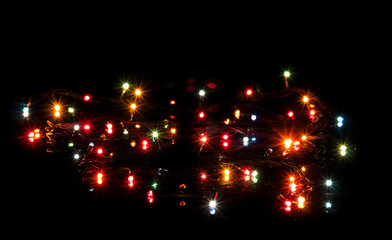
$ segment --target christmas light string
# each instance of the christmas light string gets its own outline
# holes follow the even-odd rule
[[[237,194],[255,191],[265,191],[275,196],[277,209],[291,215],[297,215],[309,211],[309,205],[320,180],[311,178],[308,174],[309,169],[320,174],[332,162],[349,156],[350,148],[343,144],[334,144],[332,135],[342,134],[344,118],[333,114],[325,103],[307,90],[290,86],[278,92],[258,94],[254,89],[245,89],[243,94],[232,107],[223,102],[218,104],[219,116],[209,110],[208,89],[200,89],[198,106],[193,110],[175,109],[176,104],[174,100],[154,108],[146,103],[141,85],[132,88],[130,83],[124,83],[120,96],[113,98],[104,98],[62,89],[53,90],[31,99],[21,108],[21,116],[30,130],[20,139],[33,148],[44,148],[48,152],[65,152],[70,154],[81,176],[82,182],[87,183],[90,191],[98,191],[109,182],[114,183],[113,177],[121,178],[115,183],[145,193],[148,205],[153,206],[161,189],[164,176],[172,174],[169,169],[158,167],[160,159],[168,151],[176,151],[176,144],[190,144],[187,154],[198,160],[196,166],[182,171],[181,175],[191,179],[196,183],[198,196],[205,201],[210,215],[220,214],[218,196],[223,199],[228,191]],[[333,200],[329,199],[333,195],[332,180],[328,179],[322,189],[327,191],[323,203],[311,203],[315,205],[324,205],[324,212],[331,212],[333,208]],[[147,118],[146,109],[162,109],[166,116],[161,120],[152,121]],[[177,122],[175,114],[194,112],[194,120],[186,122]],[[151,183],[144,183],[144,187],[137,186],[146,175],[150,175]],[[184,208],[187,202],[183,200],[178,204]],[[178,188],[187,188],[185,183]],[[108,174],[112,180],[107,180]],[[99,110],[106,109],[105,113]]]

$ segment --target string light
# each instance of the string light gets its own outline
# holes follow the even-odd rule
[[[257,98],[250,101],[242,101],[236,108],[233,116],[230,112],[212,127],[213,110],[200,101],[199,109],[207,109],[212,115],[205,121],[198,121],[195,132],[208,131],[209,135],[202,133],[199,139],[195,139],[196,145],[201,146],[198,156],[200,160],[200,167],[208,172],[208,182],[206,171],[192,176],[202,185],[203,196],[206,200],[209,189],[215,189],[217,184],[224,185],[226,191],[257,189],[260,173],[254,169],[269,168],[266,166],[277,166],[292,170],[288,188],[285,177],[283,187],[273,189],[279,197],[279,205],[282,210],[282,200],[284,210],[294,216],[296,211],[305,207],[313,188],[321,186],[313,183],[305,168],[319,164],[319,159],[333,158],[321,150],[319,142],[326,137],[325,131],[331,124],[331,117],[325,114],[325,104],[318,104],[318,98],[305,96],[293,87],[278,96],[287,96],[292,91],[301,96],[305,107],[301,107],[291,104],[286,116],[284,111],[270,114],[267,106],[255,110],[254,106],[259,107]],[[86,110],[73,101],[63,101],[72,105],[53,104],[55,120],[49,118],[42,133],[37,129],[26,133],[21,137],[28,142],[34,142],[39,139],[42,140],[30,145],[33,149],[44,144],[49,152],[70,150],[69,158],[74,159],[76,164],[90,169],[100,169],[96,176],[96,184],[100,185],[104,183],[102,171],[117,171],[109,165],[113,162],[120,164],[124,156],[130,155],[129,159],[135,159],[141,156],[144,165],[149,165],[149,157],[158,152],[169,144],[173,144],[176,137],[184,138],[182,130],[179,134],[174,126],[184,126],[169,119],[164,119],[164,124],[155,122],[135,122],[131,119],[121,119],[117,116],[110,119],[106,115],[93,118],[83,116]],[[147,201],[153,204],[155,191],[159,192],[163,187],[158,179],[164,175],[161,169],[153,175],[154,182],[149,181],[144,185],[151,189],[147,193]],[[134,97],[131,92],[128,97],[135,103],[128,102],[122,94],[119,102],[123,102],[126,109],[130,107],[132,115],[138,106],[147,106],[142,99]],[[122,175],[122,186],[135,187],[134,178],[130,170],[128,175]],[[284,132],[278,126],[291,127],[289,138],[283,138],[284,154],[277,149],[283,149],[282,140],[276,133]],[[23,117],[28,118],[31,125],[39,122],[31,122],[38,108],[34,104],[34,115],[30,116],[29,104],[23,108]],[[347,146],[340,145],[338,151],[332,152],[333,157],[347,155]],[[216,215],[216,194],[214,199],[209,201],[209,214]],[[83,175],[83,181],[91,181],[95,187],[94,175]],[[80,94],[74,94],[78,101],[90,101],[90,96],[86,94],[82,100]],[[323,188],[331,190],[332,180],[326,179]],[[338,116],[335,126],[342,128],[344,119]],[[131,86],[127,83],[123,83],[123,95]],[[143,91],[134,88],[134,96],[141,96]],[[147,150],[149,146],[153,150],[139,156],[141,149]],[[198,93],[202,100],[206,93],[202,88]],[[327,209],[332,207],[332,202],[322,202]],[[255,93],[250,89],[246,89],[246,96],[251,96]],[[121,126],[122,134],[112,134]],[[199,113],[199,119],[205,118],[205,111]],[[286,79],[290,77],[290,73],[285,70],[284,75]],[[68,116],[59,116],[68,109]],[[266,182],[264,186],[269,186],[269,178],[265,177]],[[105,147],[105,155],[102,147],[94,147],[94,144]],[[209,148],[203,148],[208,139]],[[238,106],[241,107],[243,119],[236,121],[242,117]],[[185,206],[185,201],[181,201],[179,206]],[[61,97],[73,95],[61,93]],[[300,133],[312,133],[311,137]],[[175,101],[171,100],[169,105],[175,105]],[[307,115],[313,120],[310,125]],[[259,124],[253,123],[259,118]],[[102,134],[103,128],[108,134]],[[174,107],[166,106],[172,111]],[[168,113],[166,117],[175,116]],[[297,117],[294,121],[294,110]],[[211,169],[219,164],[219,168]],[[338,133],[342,134],[343,128]]]

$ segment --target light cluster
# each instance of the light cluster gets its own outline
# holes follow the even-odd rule
[[[218,195],[225,199],[225,191],[240,194],[247,192],[268,191],[277,196],[277,209],[292,215],[304,212],[308,209],[313,195],[318,186],[319,179],[310,179],[309,171],[318,172],[322,180],[323,170],[332,160],[348,158],[349,147],[342,143],[337,145],[335,149],[330,149],[330,135],[339,130],[340,135],[343,125],[343,117],[333,115],[323,102],[308,91],[289,86],[290,72],[284,71],[286,89],[273,93],[258,94],[253,88],[246,88],[238,103],[228,109],[223,109],[219,117],[210,111],[208,99],[208,88],[201,88],[198,92],[199,103],[194,110],[194,119],[186,125],[180,122],[174,122],[175,114],[169,110],[166,117],[159,121],[138,120],[138,116],[142,115],[143,109],[147,104],[144,98],[145,91],[142,87],[126,82],[122,84],[120,98],[114,98],[104,102],[122,104],[126,118],[113,115],[86,116],[82,109],[96,105],[99,112],[99,103],[95,103],[93,97],[72,92],[54,91],[50,96],[55,96],[49,111],[43,110],[39,111],[40,103],[36,102],[31,112],[31,101],[21,108],[21,115],[28,125],[33,126],[23,137],[33,147],[44,147],[49,152],[69,152],[80,173],[82,181],[88,185],[90,191],[100,190],[106,185],[116,183],[113,179],[108,180],[107,176],[119,176],[123,179],[116,182],[123,185],[133,193],[144,192],[143,197],[147,196],[147,203],[151,206],[155,204],[161,186],[160,180],[171,171],[159,167],[157,171],[151,167],[146,168],[160,152],[164,152],[174,148],[177,143],[191,140],[190,154],[198,158],[197,169],[198,174],[189,174],[189,178],[197,183],[199,196],[207,201],[207,208],[210,215],[220,215]],[[324,198],[322,205],[330,212],[333,207],[331,194],[325,194],[330,198]],[[329,192],[333,186],[332,179],[327,179],[323,188]],[[166,109],[177,107],[175,99],[166,103]],[[141,181],[142,175],[152,175],[150,181]],[[182,207],[187,206],[185,199],[178,203]],[[187,185],[181,184],[179,188],[183,191]],[[66,103],[65,97],[72,99]],[[189,172],[196,172],[192,168]]]

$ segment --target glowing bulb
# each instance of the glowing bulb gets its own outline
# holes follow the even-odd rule
[[[243,146],[248,146],[249,144],[249,138],[248,137],[244,137],[243,140]]]
[[[68,107],[68,112],[70,113],[74,113],[75,111],[76,110],[72,107]]]
[[[60,112],[56,111],[54,115],[56,116],[54,117],[59,117],[60,116]]]
[[[23,110],[23,117],[27,118],[29,115],[29,107],[24,107]]]
[[[305,198],[301,196],[299,197],[298,198],[298,208],[304,208],[304,206]]]
[[[284,144],[285,144],[285,148],[287,149],[290,148],[291,144],[292,144],[292,140],[290,139],[285,139]]]
[[[74,154],[74,159],[77,160],[80,158],[79,154],[77,153]]]
[[[135,103],[132,103],[130,106],[132,110],[135,110],[136,108],[137,107]]]
[[[204,90],[200,90],[199,92],[199,96],[204,97],[205,95],[205,91]]]
[[[294,113],[293,111],[289,111],[288,114],[288,115],[291,119],[292,117],[293,119]]]
[[[57,112],[58,111],[60,110],[60,105],[55,105],[54,108]]]
[[[290,186],[290,191],[294,193],[296,190],[297,185],[293,182],[291,184],[290,182],[289,188]]]
[[[257,116],[254,114],[251,115],[251,120],[254,121],[257,119]]]
[[[171,132],[172,134],[176,134],[176,128],[171,128]]]
[[[327,187],[332,186],[332,181],[333,180],[329,179],[327,180],[326,181],[326,186],[329,186]]]
[[[154,137],[152,138],[157,138],[158,136],[158,132],[157,131],[153,131],[152,136]]]
[[[216,202],[215,200],[211,200],[209,203],[209,212],[212,216],[213,215],[216,213],[216,208],[215,210],[216,206]]]
[[[290,212],[291,211],[291,207],[292,203],[290,200],[286,200],[284,203],[285,206],[284,209],[286,212]]]
[[[338,127],[342,127],[343,125],[343,121],[344,119],[343,118],[339,116],[337,119],[337,125]]]
[[[143,140],[142,143],[143,146],[142,147],[143,150],[147,150],[148,146],[146,145],[148,145],[148,141],[147,140]]]
[[[249,88],[246,92],[247,97],[248,96],[251,96],[253,93],[254,92],[250,89]]]
[[[306,96],[303,97],[303,102],[306,103],[309,101],[309,98]]]
[[[129,84],[128,83],[124,83],[122,86],[124,90],[127,90],[129,88]]]
[[[131,174],[128,178],[128,186],[132,188],[134,185],[134,176],[132,175]]]
[[[345,156],[347,154],[346,149],[348,148],[344,145],[341,145],[340,148],[340,152],[341,156]]]
[[[250,177],[251,173],[249,169],[246,169],[244,172],[244,179],[245,181],[249,181],[251,178]]]
[[[202,136],[201,140],[203,143],[207,142],[207,137],[206,136]]]
[[[141,94],[141,90],[140,89],[136,89],[135,91],[135,95],[138,96],[142,95]]]
[[[240,110],[236,110],[234,114],[237,119],[241,118],[240,117]]]
[[[215,208],[216,206],[216,201],[212,200],[209,202],[209,207],[211,208]]]
[[[225,169],[224,172],[224,180],[227,181],[229,180],[230,171],[227,169]]]
[[[332,203],[330,202],[326,202],[325,207],[329,209],[330,208],[332,207]]]
[[[255,169],[251,174],[252,178],[251,179],[253,183],[256,183],[258,180],[258,173]]]
[[[152,204],[154,200],[153,194],[153,190],[149,190],[151,191],[148,191],[147,195],[147,199],[150,204]]]
[[[203,111],[199,113],[199,117],[202,118],[204,118],[205,114]]]
[[[300,148],[300,141],[294,141],[293,146],[294,150],[298,151]]]
[[[84,101],[87,101],[85,102],[90,101],[91,97],[89,95],[85,95],[84,97]]]
[[[74,125],[74,130],[77,131],[80,129],[80,126],[77,124]]]
[[[102,173],[98,173],[97,176],[97,182],[98,184],[102,184],[103,182],[102,177],[103,179],[103,174]]]
[[[289,76],[290,78],[290,74],[291,75],[289,71],[284,71],[284,77],[288,78]]]
[[[103,153],[103,149],[102,148],[98,148],[97,151],[98,154],[102,154]]]
[[[202,180],[206,180],[206,176],[207,177],[205,173],[201,173],[203,174],[201,176]]]

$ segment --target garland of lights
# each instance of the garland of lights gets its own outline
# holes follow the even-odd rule
[[[176,117],[172,112],[176,105],[175,99],[162,106],[167,112],[167,117],[158,121],[143,121],[143,107],[146,103],[143,97],[144,90],[140,86],[134,87],[129,83],[124,83],[118,98],[100,98],[65,90],[52,90],[25,103],[21,111],[21,117],[30,130],[19,138],[33,149],[46,149],[48,153],[63,152],[69,154],[80,174],[82,182],[86,184],[90,192],[101,191],[106,184],[116,184],[122,186],[133,194],[145,196],[147,204],[152,208],[159,199],[159,192],[164,188],[162,179],[171,174],[170,170],[159,167],[160,157],[180,143],[191,141],[189,152],[197,161],[197,166],[191,169],[183,170],[181,174],[196,183],[198,196],[206,202],[206,209],[210,215],[221,215],[219,203],[227,193],[234,194],[256,193],[262,191],[266,192],[273,198],[278,210],[294,216],[309,212],[317,206],[322,206],[323,212],[333,212],[334,181],[328,177],[322,176],[324,171],[334,160],[348,157],[350,149],[343,144],[338,144],[331,140],[333,135],[342,134],[344,123],[343,117],[334,115],[324,102],[306,90],[288,86],[287,79],[290,75],[285,71],[286,88],[277,92],[260,94],[250,88],[245,90],[239,101],[218,118],[211,118],[205,99],[209,88],[202,88],[199,92],[199,105],[194,112],[195,120],[187,123],[174,121]],[[108,116],[100,112],[100,105],[111,106],[122,106],[123,117],[108,110]],[[311,201],[316,192],[324,196],[316,197],[321,203]],[[177,204],[181,207],[186,207],[186,200],[182,200]],[[178,186],[181,191],[186,188],[186,183]],[[150,182],[140,181],[147,176]]]

